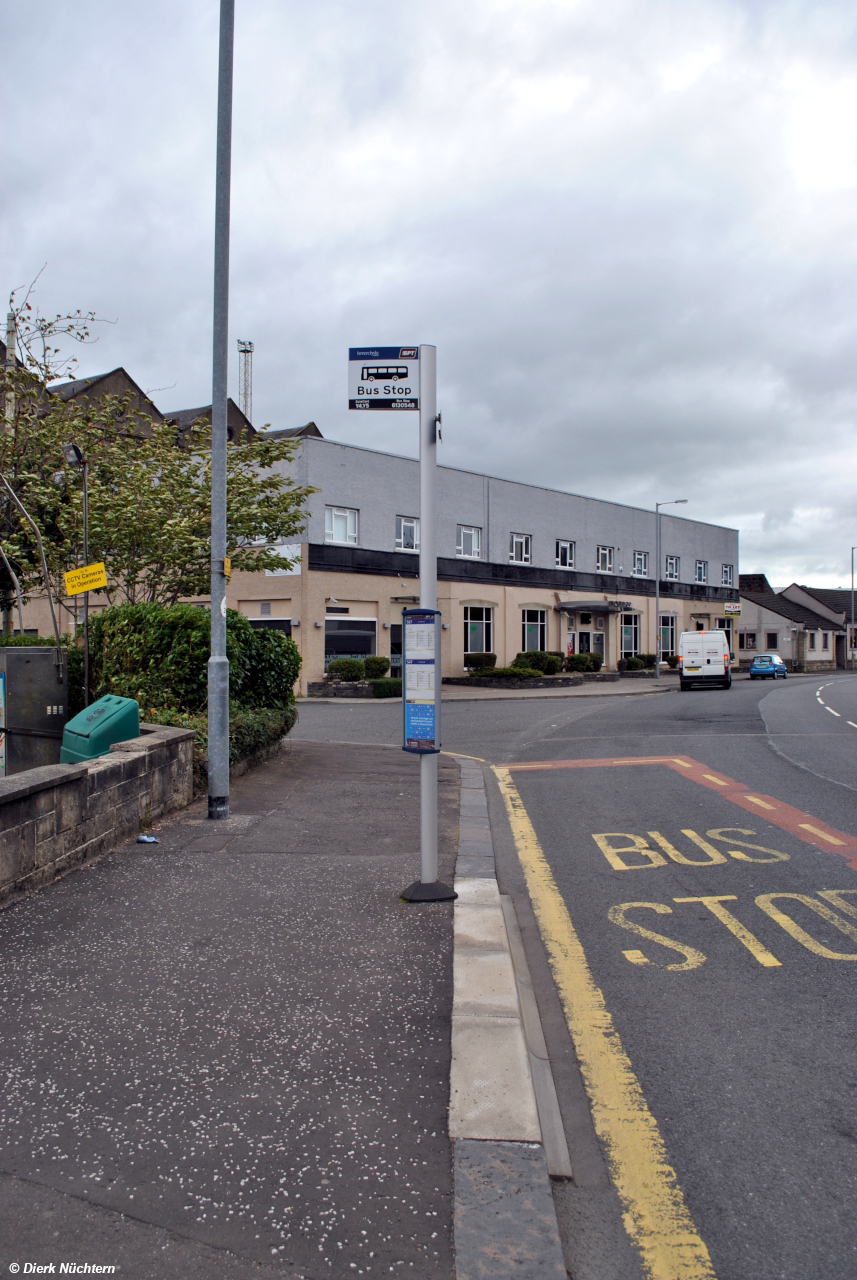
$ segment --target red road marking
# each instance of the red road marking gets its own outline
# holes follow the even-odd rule
[[[503,766],[513,771],[623,767],[641,765],[662,765],[698,784],[721,795],[734,804],[795,836],[803,842],[846,858],[851,869],[857,871],[857,837],[841,832],[822,821],[775,798],[752,790],[747,786],[687,756],[649,756],[515,763]]]

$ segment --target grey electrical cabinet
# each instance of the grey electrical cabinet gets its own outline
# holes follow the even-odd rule
[[[58,662],[57,648],[44,646],[0,646],[0,776],[14,774],[44,765],[59,763],[64,728],[68,717],[67,694],[67,666],[64,652],[62,667]]]

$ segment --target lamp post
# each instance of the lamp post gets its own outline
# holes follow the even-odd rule
[[[661,653],[662,639],[660,619],[660,583],[661,563],[660,508],[667,505],[687,505],[687,499],[663,501],[655,504],[656,526],[656,561],[655,584],[656,610],[656,646],[655,651],[656,661],[655,666],[656,680],[660,681],[661,673]]]
[[[854,636],[855,614],[855,565],[854,554],[857,547],[851,547],[851,595],[850,630],[849,641],[851,649],[851,669],[854,670]]]
[[[83,553],[84,565],[89,565],[88,530],[88,461],[77,445],[70,443],[62,446],[62,452],[66,462],[72,469],[82,471],[83,487]],[[84,593],[84,705],[88,706],[90,702],[90,659],[89,636],[89,591]]]

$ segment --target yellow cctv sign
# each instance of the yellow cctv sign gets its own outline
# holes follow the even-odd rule
[[[66,592],[67,596],[74,596],[88,591],[107,587],[107,580],[104,562],[99,562],[82,568],[64,573]]]

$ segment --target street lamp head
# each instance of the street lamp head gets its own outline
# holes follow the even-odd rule
[[[76,444],[70,443],[62,445],[62,453],[67,463],[71,466],[77,468],[81,468],[84,463],[84,458],[82,452]]]
[[[687,505],[689,500],[685,499],[675,500],[673,504],[676,505]]]

